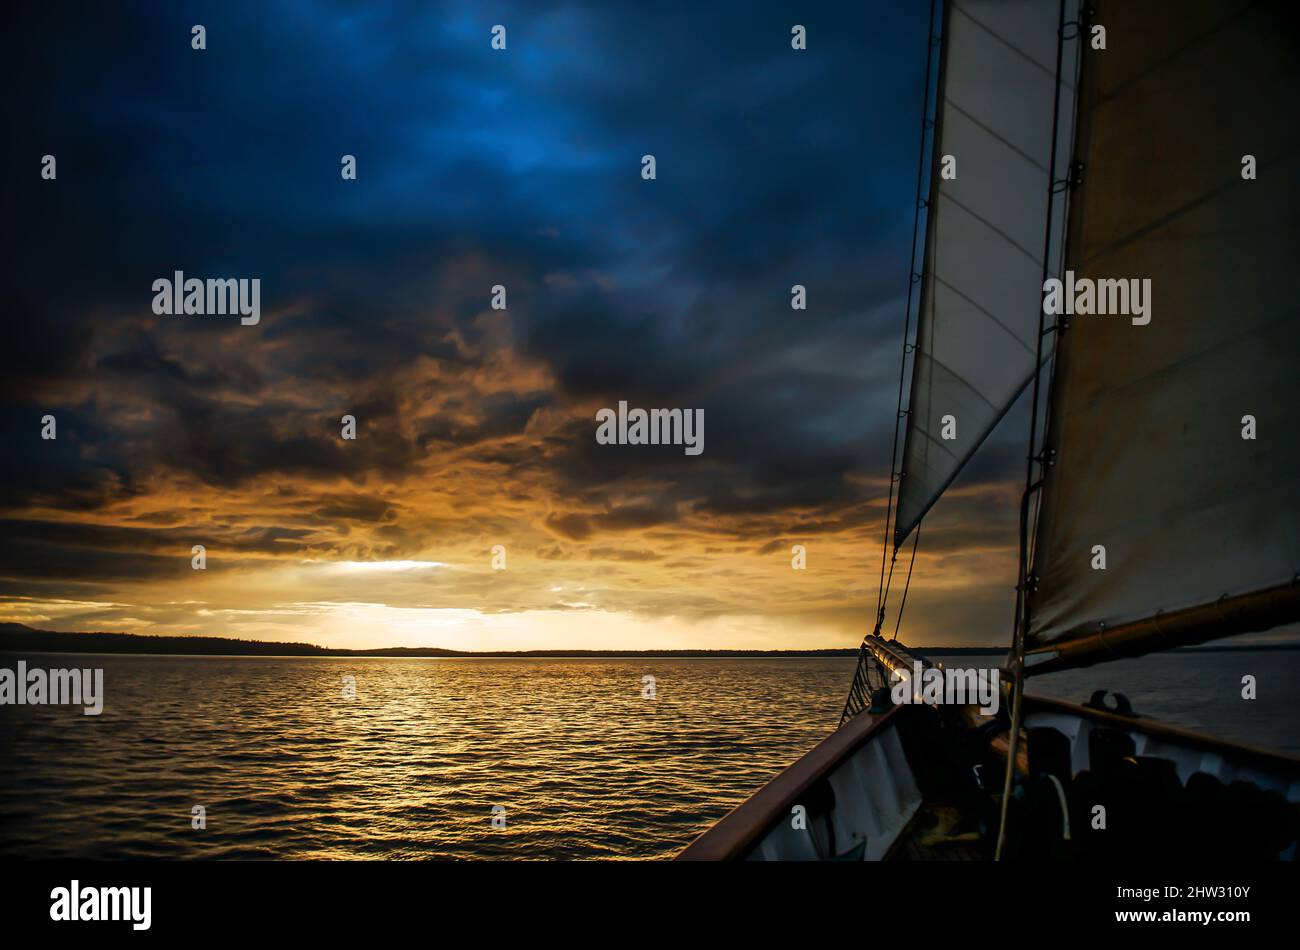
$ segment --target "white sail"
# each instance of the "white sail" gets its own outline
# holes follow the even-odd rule
[[[935,147],[917,337],[904,446],[894,542],[900,545],[1022,392],[1034,373],[1050,183],[1067,177],[1077,42],[1066,42],[1057,169],[1050,169],[1061,0],[955,0],[946,4]],[[1050,201],[1055,205],[1051,260],[1059,259],[1065,200],[1063,193]],[[1065,19],[1073,19],[1078,0],[1069,0]]]
[[[1272,625],[1293,612],[1300,561],[1300,205],[1300,138],[1294,120],[1300,75],[1291,5],[1210,0],[1168,7],[1126,1],[1098,3],[1094,22],[1106,26],[1106,50],[1086,50],[1082,69],[1078,139],[1086,183],[1073,196],[1067,262],[1077,279],[1150,279],[1149,315],[1074,315],[1059,342],[1046,444],[1056,452],[1046,478],[1036,538],[1027,650],[1071,649],[1083,663],[1117,651],[1105,638],[1145,621],[1140,642],[1125,643],[1121,655]],[[1171,623],[1181,610],[1197,627],[1171,639]],[[1272,591],[1271,600],[1240,599]]]

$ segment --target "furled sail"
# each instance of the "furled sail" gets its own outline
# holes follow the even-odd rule
[[[1289,3],[1208,0],[1171,6],[1112,0],[1098,3],[1093,23],[1105,25],[1106,50],[1086,49],[1080,80],[1078,146],[1085,181],[1073,195],[1066,260],[1075,282],[1061,293],[1076,302],[1094,280],[1150,280],[1146,314],[1097,313],[1104,301],[1122,310],[1123,287],[1094,285],[1093,312],[1070,315],[1058,346],[1046,440],[1055,457],[1045,477],[1035,543],[1026,650],[1057,654],[1037,669],[1076,665],[1300,620],[1300,350],[1300,134],[1292,117],[1300,94],[1295,15]]]
[[[1055,197],[1054,234],[1045,233],[1051,182],[1067,177],[1077,43],[1068,43],[1060,88],[1063,113],[1057,169],[1051,169],[1053,116],[1058,90],[1056,72],[1061,0],[953,0],[945,5],[934,152],[918,325],[893,543],[900,545],[1022,392],[1035,371],[1044,252],[1050,239],[1049,260],[1058,260],[1064,224],[1064,192]],[[1073,19],[1078,0],[1067,0],[1065,19]]]

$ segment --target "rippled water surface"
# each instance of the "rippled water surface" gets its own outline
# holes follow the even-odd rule
[[[831,731],[853,670],[853,659],[336,659],[88,656],[23,656],[31,666],[104,668],[107,699],[100,717],[82,716],[79,707],[0,707],[0,853],[27,857],[380,858],[641,858],[670,856]],[[1173,667],[1115,663],[1102,684],[1127,690],[1140,711],[1203,728],[1232,717],[1220,734],[1295,750],[1298,656],[1251,653],[1225,667],[1221,654],[1180,655]],[[1253,668],[1271,672],[1269,692],[1252,708],[1232,685]],[[1101,675],[1091,670],[1057,682],[1064,697],[1083,700]],[[207,830],[191,829],[191,808],[207,808]],[[343,676],[355,676],[356,699],[342,698]],[[505,807],[506,829],[491,826],[495,805]],[[655,698],[642,698],[646,675],[655,676]],[[19,657],[8,653],[0,663],[13,669]],[[1289,682],[1284,704],[1278,682]]]

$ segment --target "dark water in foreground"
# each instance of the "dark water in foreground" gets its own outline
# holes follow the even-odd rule
[[[30,667],[103,667],[106,699],[102,716],[83,716],[79,707],[0,707],[0,855],[49,858],[618,858],[670,856],[833,730],[853,668],[853,659],[418,659],[149,657],[62,655],[23,655]],[[1044,678],[1035,691],[1081,701],[1099,684],[1128,693],[1138,712],[1260,745],[1300,753],[1300,652],[1176,654]],[[1239,697],[1242,674],[1259,678],[1259,699],[1250,704]],[[937,657],[950,666],[982,665],[984,657]],[[206,808],[207,830],[191,829],[191,808]],[[344,675],[355,676],[356,699],[341,697]],[[492,808],[505,807],[505,830],[493,829]],[[655,676],[655,699],[642,698],[645,675]],[[19,655],[6,654],[0,666],[15,667]]]

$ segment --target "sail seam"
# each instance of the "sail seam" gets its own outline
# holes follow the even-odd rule
[[[937,274],[931,274],[934,280],[969,304],[1002,329],[1030,354],[1034,354],[1034,349],[1029,346],[1021,337],[1008,327],[992,313],[973,299]]]
[[[1006,48],[1012,51],[1041,71],[1049,78],[1053,78],[1053,71],[1030,54],[1001,36],[975,17],[961,5],[955,2],[950,5],[954,11],[960,13],[975,26]]]
[[[1186,354],[1176,361],[1160,366],[1156,371],[1133,377],[1123,382],[1115,382],[1107,387],[1107,391],[1094,394],[1092,398],[1096,403],[1122,402],[1132,399],[1131,390],[1149,384],[1153,381],[1210,359],[1222,358],[1224,352],[1248,340],[1266,336],[1267,332],[1280,324],[1290,325],[1300,313],[1300,307],[1295,307],[1266,319],[1234,336],[1221,339]],[[1060,410],[1062,419],[1075,415],[1063,405]]]
[[[940,191],[938,196],[944,198],[985,226],[1019,251],[1034,264],[1041,266],[1043,261],[1004,232],[981,215],[946,192]]]
[[[1226,183],[1213,189],[1101,248],[1080,262],[1080,267],[1089,267],[1100,259],[1162,227],[1170,224],[1194,210],[1238,187],[1238,182],[1230,180]],[[1295,156],[1281,155],[1267,164],[1257,165],[1260,170],[1271,168],[1276,164],[1282,163]]]
[[[990,401],[963,377],[959,375],[950,367],[931,353],[924,355],[931,363],[941,368],[952,378],[979,398],[983,403],[996,412],[998,411],[998,407]]]
[[[1049,174],[1049,170],[1042,164],[1002,135],[976,118],[950,98],[945,98],[945,107],[951,108],[998,142],[1045,174]]]
[[[1164,69],[1179,58],[1215,35],[1235,25],[1239,25],[1243,17],[1261,6],[1261,0],[1253,0],[1209,28],[1173,50],[1163,59],[1151,65],[1140,73],[1127,79],[1103,96],[1099,96],[1094,105],[1094,110],[1117,98],[1134,85],[1147,79]]]

